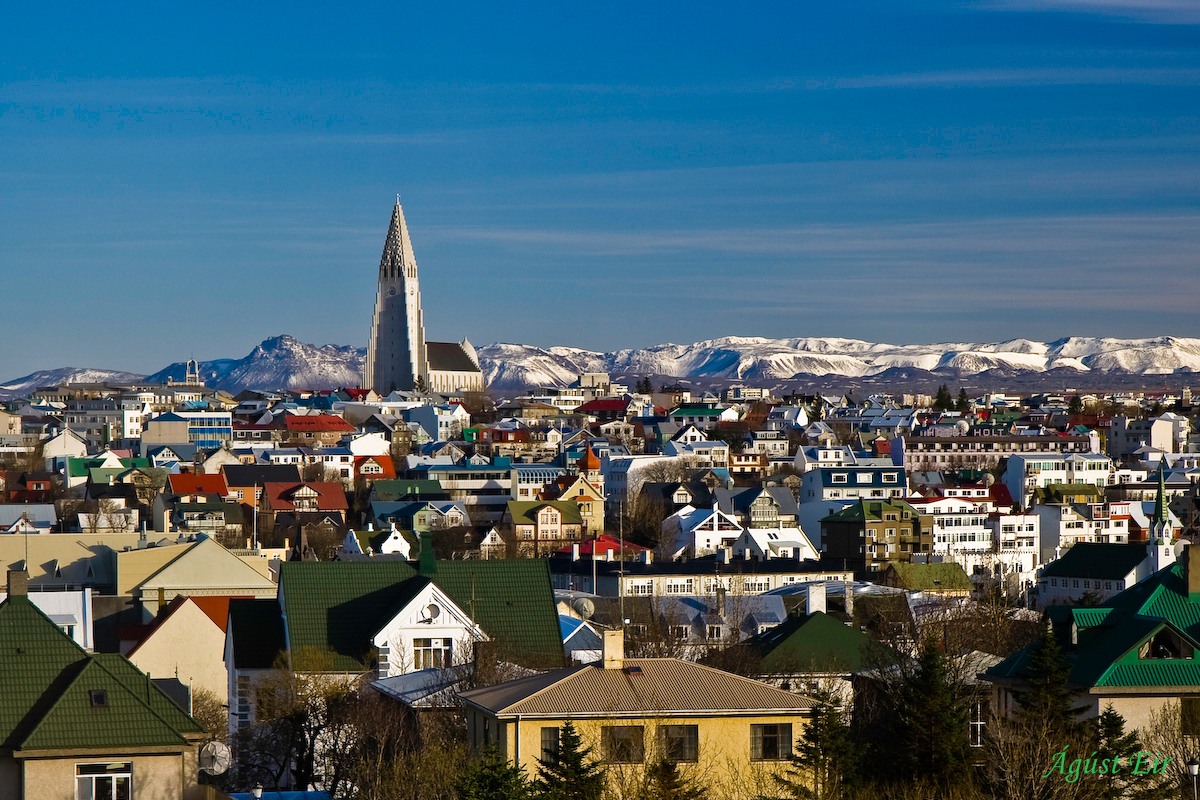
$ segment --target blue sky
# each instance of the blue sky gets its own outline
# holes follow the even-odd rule
[[[184,358],[239,357],[266,336],[287,332],[312,343],[366,344],[378,259],[394,195],[401,192],[420,265],[428,337],[614,349],[733,335],[852,337],[887,342],[986,341],[1017,337],[1197,335],[1200,305],[1200,0],[1002,0],[753,5],[707,4],[361,4],[350,10],[300,3],[248,11],[240,5],[15,8],[0,31],[0,272],[7,295],[0,380],[61,365],[152,371]]]

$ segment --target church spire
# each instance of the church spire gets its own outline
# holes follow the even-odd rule
[[[379,276],[380,280],[396,280],[404,278],[415,279],[417,266],[403,210],[400,201],[401,196],[397,195],[381,259]]]
[[[1158,473],[1158,483],[1154,511],[1152,520],[1152,524],[1156,531],[1160,531],[1162,526],[1167,522],[1167,518],[1165,496],[1165,461],[1160,461],[1160,465]]]

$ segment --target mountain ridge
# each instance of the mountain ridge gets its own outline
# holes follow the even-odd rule
[[[1066,337],[1049,342],[1018,338],[988,343],[952,342],[898,345],[835,337],[780,338],[728,336],[687,344],[664,343],[642,348],[603,352],[568,346],[541,347],[512,343],[493,343],[477,349],[486,382],[493,389],[510,390],[533,386],[563,387],[582,372],[605,372],[615,375],[645,375],[729,381],[771,381],[831,378],[854,380],[911,373],[945,378],[1017,376],[1043,374],[1099,374],[1145,376],[1200,372],[1200,339],[1169,336],[1129,339],[1106,337]],[[221,359],[199,362],[200,375],[211,387],[236,393],[244,389],[329,389],[359,385],[367,349],[337,344],[310,345],[286,334],[267,338],[242,359]],[[161,382],[184,379],[186,362],[178,362],[146,376],[120,371],[74,368],[40,371],[0,384],[0,396],[17,397],[40,386],[64,382]]]

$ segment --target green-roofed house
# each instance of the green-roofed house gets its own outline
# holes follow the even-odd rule
[[[1130,728],[1146,728],[1151,713],[1169,702],[1181,703],[1186,735],[1200,735],[1200,547],[1188,546],[1180,556],[1180,560],[1094,607],[1052,607],[1047,611],[1051,626],[1070,663],[1070,685],[1078,692],[1078,704],[1086,707],[1088,716],[1097,716],[1110,703],[1126,720]],[[1011,692],[1023,685],[1033,650],[1030,646],[986,671],[982,677],[994,686],[993,709],[1010,710],[1016,705]]]
[[[869,667],[871,651],[881,646],[867,634],[821,611],[796,616],[747,640],[742,646],[754,652],[758,660],[754,673],[754,678],[787,690],[808,694],[820,689],[832,691],[847,707],[852,699],[851,673]]]
[[[973,587],[969,578],[960,564],[950,562],[921,564],[906,562],[894,562],[889,564],[880,579],[882,585],[913,591],[948,597],[969,597]]]
[[[535,669],[561,668],[565,658],[548,565],[543,559],[437,561],[424,558],[419,571],[407,561],[379,559],[325,562],[286,562],[281,565],[278,600],[272,608],[267,601],[232,601],[225,656],[230,675],[230,714],[252,719],[252,683],[282,652],[293,659],[301,647],[329,654],[332,671],[348,674],[368,673],[381,678],[421,670],[471,662],[476,641],[490,640],[499,659]],[[276,628],[280,633],[266,645],[253,631]]]
[[[916,508],[900,499],[884,500],[870,500],[860,499],[819,520],[827,558],[859,573],[877,573],[885,569],[891,562],[910,562],[914,553],[927,553],[932,550],[933,540],[932,532],[933,520],[928,516],[922,516]]]
[[[512,529],[521,555],[536,557],[582,539],[584,526],[579,507],[573,500],[554,501],[509,501],[501,525]]]
[[[0,606],[0,750],[0,798],[78,798],[127,797],[142,800],[191,800],[202,796],[198,781],[198,746],[207,737],[196,722],[121,655],[88,653],[29,601],[25,572],[8,572],[8,597]]]

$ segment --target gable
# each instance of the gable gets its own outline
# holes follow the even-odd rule
[[[476,626],[467,614],[461,609],[443,592],[430,582],[410,597],[380,628],[373,636],[372,643],[377,647],[385,646],[400,630],[417,631],[432,631],[434,636],[445,636],[449,634],[448,629],[472,631]],[[437,612],[431,611],[431,606],[436,607]]]
[[[203,538],[134,588],[144,593],[154,592],[159,589],[184,590],[224,589],[229,590],[248,590],[258,593],[275,591],[275,584],[237,556],[227,550],[214,540]]]

